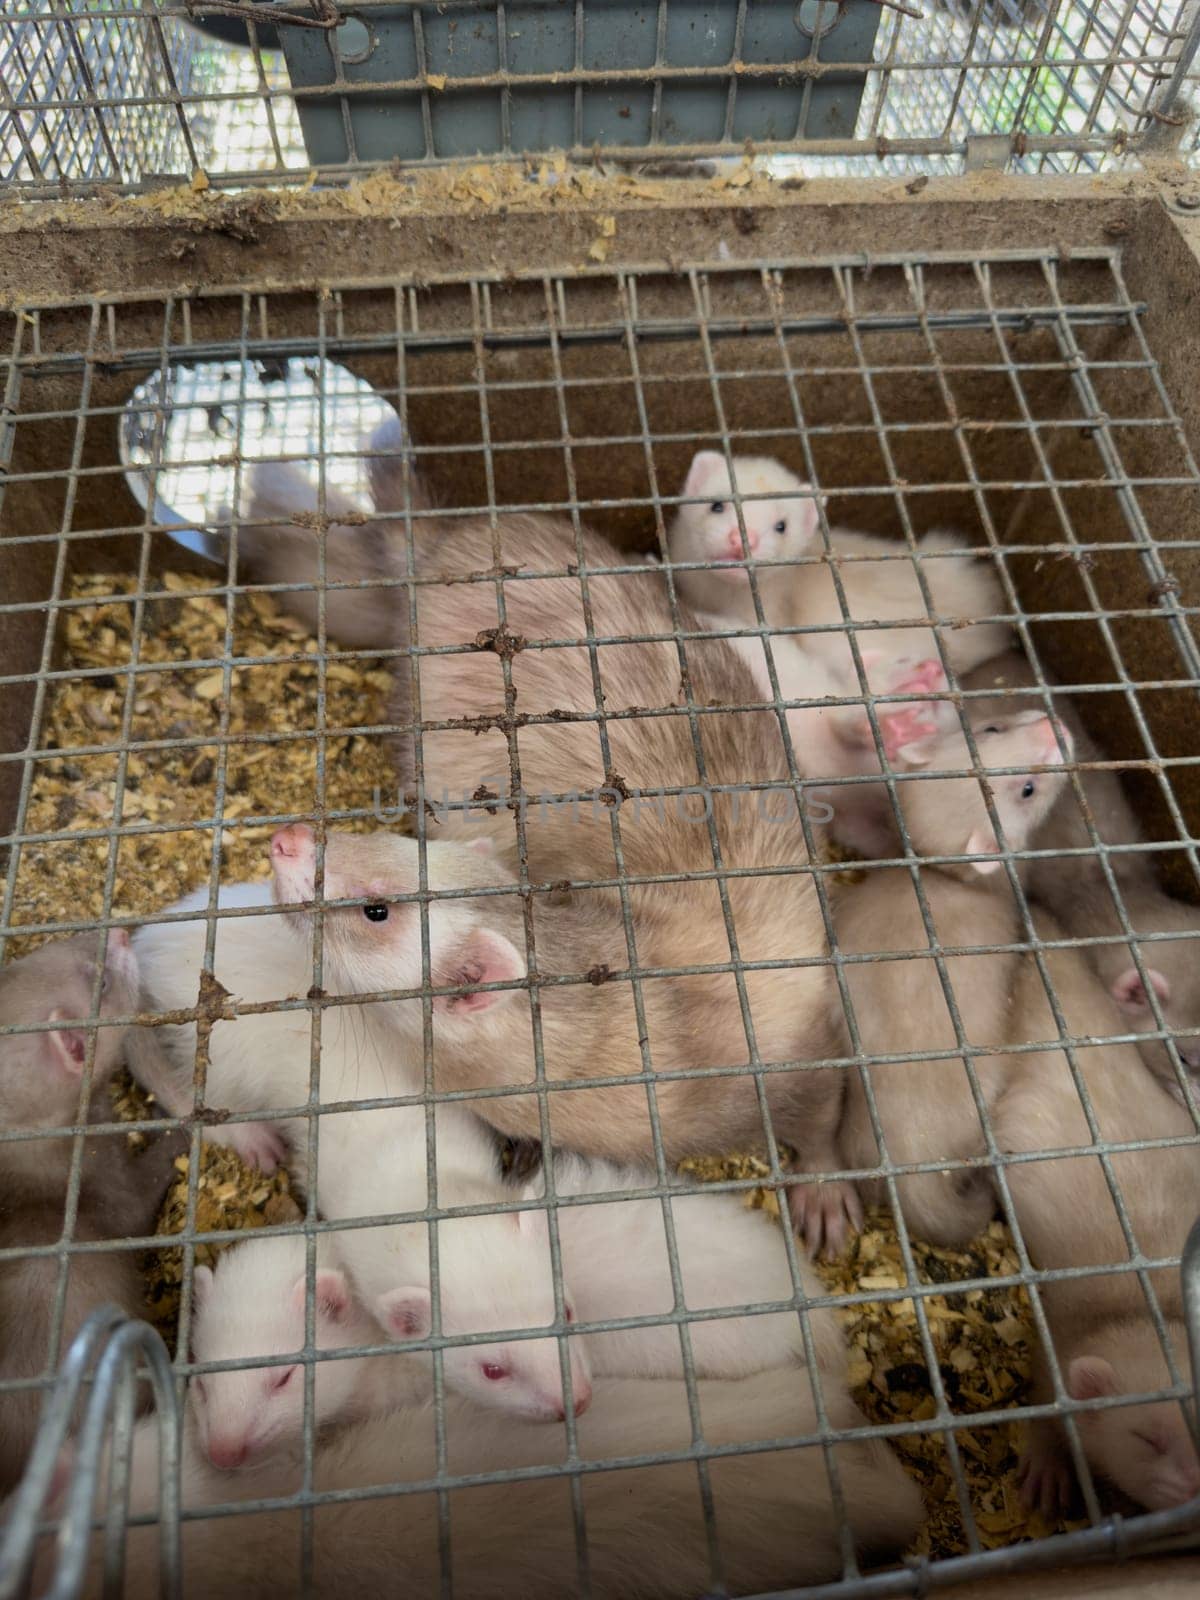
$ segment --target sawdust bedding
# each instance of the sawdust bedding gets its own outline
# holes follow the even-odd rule
[[[225,780],[220,872],[227,882],[267,875],[268,816],[313,809],[317,800],[316,740],[262,738],[318,728],[316,643],[265,596],[239,597],[232,621],[233,657],[258,663],[234,668],[228,685],[222,667],[171,666],[175,662],[219,661],[228,620],[224,596],[212,596],[202,578],[167,574],[168,599],[150,605],[137,646],[138,676],[129,708],[122,669],[134,658],[133,615],[133,577],[79,576],[70,593],[82,603],[65,611],[62,666],[94,675],[59,679],[47,705],[46,745],[51,748],[105,747],[102,754],[42,761],[35,772],[26,831],[67,833],[66,840],[29,844],[22,850],[13,911],[16,924],[100,916],[112,841],[93,832],[114,820],[124,717],[132,743],[169,742],[127,754],[119,820],[132,830],[119,840],[112,901],[113,915],[134,917],[156,911],[210,878],[217,784]],[[964,1251],[914,1245],[920,1281],[946,1285],[923,1302],[947,1402],[956,1414],[1011,1407],[1026,1398],[1033,1335],[1024,1291],[1008,1287],[955,1291],[955,1281],[1012,1276],[1019,1265],[1006,1229],[995,1222]],[[934,1416],[936,1405],[911,1297],[847,1307],[844,1313],[854,1397],[873,1421],[917,1422]],[[955,1433],[981,1543],[988,1548],[1056,1531],[1022,1507],[1016,1478],[1018,1427],[1004,1425]],[[248,1228],[292,1219],[300,1214],[285,1173],[264,1178],[221,1147],[205,1147],[198,1181],[197,1230]],[[940,1557],[967,1549],[944,1435],[914,1432],[895,1441],[903,1460],[922,1486],[929,1510],[922,1551]],[[820,1270],[831,1293],[898,1289],[907,1283],[899,1242],[888,1214],[875,1213],[845,1259]],[[390,776],[382,750],[357,735],[336,733],[325,741],[325,803],[329,810],[353,809]],[[334,730],[379,720],[387,674],[340,663],[328,665],[325,726]],[[183,1252],[165,1246],[146,1260],[149,1312],[170,1340],[177,1311]],[[170,1236],[186,1225],[188,1164],[184,1156],[162,1210],[158,1232]],[[730,1156],[691,1164],[700,1177],[766,1175],[752,1156]],[[119,1114],[135,1119],[143,1102],[127,1080],[113,1091]],[[234,739],[223,763],[215,738],[223,726]],[[756,1189],[749,1203],[773,1208],[774,1194]],[[210,1260],[217,1247],[201,1245],[196,1260]],[[10,959],[26,947],[13,940]]]

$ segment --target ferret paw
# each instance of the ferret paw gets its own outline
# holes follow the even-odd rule
[[[1035,1436],[1026,1447],[1018,1467],[1018,1482],[1022,1501],[1028,1510],[1036,1510],[1048,1521],[1058,1521],[1067,1514],[1071,1506],[1074,1487],[1074,1479],[1070,1461],[1058,1440],[1039,1439]]]
[[[834,1260],[843,1253],[851,1237],[863,1228],[864,1214],[856,1187],[851,1181],[838,1179],[803,1183],[789,1187],[788,1198],[794,1228],[804,1238],[810,1259]]]
[[[247,1165],[267,1174],[273,1173],[286,1156],[288,1148],[278,1128],[267,1121],[224,1126],[207,1134],[205,1138],[234,1150]]]
[[[919,756],[924,743],[936,737],[952,708],[948,702],[928,700],[909,704],[889,702],[877,708],[881,737],[889,763],[906,763],[908,756]],[[897,663],[886,685],[887,693],[899,693],[907,691],[933,694],[949,689],[940,661],[928,659],[912,663],[905,658]]]

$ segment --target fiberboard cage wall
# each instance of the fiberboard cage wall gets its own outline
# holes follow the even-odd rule
[[[819,213],[762,214],[761,231],[741,239],[744,262],[720,265],[698,247],[676,268],[559,270],[488,279],[466,273],[399,289],[383,281],[323,291],[166,291],[24,304],[4,320],[6,697],[20,712],[5,767],[17,778],[3,928],[21,937],[74,926],[138,921],[137,842],[171,830],[201,879],[223,861],[242,871],[261,847],[240,841],[298,813],[229,806],[239,749],[282,737],[233,729],[237,695],[229,643],[201,661],[163,661],[151,647],[157,620],[186,602],[156,581],[180,559],[126,489],[115,438],[131,390],[176,360],[275,361],[292,354],[345,364],[397,405],[443,506],[552,505],[597,522],[629,549],[649,549],[693,450],[704,443],[754,440],[816,478],[837,521],[905,535],[953,520],[1001,573],[1011,614],[1031,655],[1070,688],[1109,758],[1128,764],[1178,890],[1195,892],[1195,697],[1200,675],[1191,629],[1198,525],[1194,393],[1180,378],[1195,367],[1196,327],[1171,317],[1195,293],[1196,266],[1150,201],[1127,248],[1098,244],[1104,223],[1073,213],[1064,247],[1008,251],[998,241],[1030,231],[1029,210],[995,217],[992,242],[865,262],[849,240],[878,230],[868,206],[822,220],[843,255],[807,262],[771,245]],[[133,594],[120,600],[130,627],[129,669],[58,667],[72,570],[137,573]],[[936,1359],[925,1305],[946,1285],[920,1280],[910,1245],[901,1286],[842,1295],[849,1304],[912,1302],[933,1409],[922,1421],[877,1423],[884,1436],[957,1433],[980,1420],[956,1407]],[[30,825],[38,772],[71,760],[93,773],[113,812],[61,826]],[[230,683],[193,729],[142,739],[137,707],[147,685],[165,675],[184,689],[216,670]],[[48,717],[57,688],[108,675],[114,724],[78,750],[48,749]],[[54,851],[89,840],[96,855],[99,889],[70,916],[23,890],[23,861],[42,874]],[[167,823],[139,814],[131,774],[159,757],[186,760],[211,749],[213,771]],[[960,1455],[952,1443],[948,1479],[967,1530],[960,1562],[941,1562],[904,1582],[930,1583],[1049,1558],[1034,1545],[984,1559]],[[1107,1524],[1108,1501],[1091,1499],[1094,1526],[1057,1553],[1109,1552],[1173,1530],[1193,1513]],[[309,721],[287,731],[316,749],[311,805],[346,777],[346,758],[321,761],[333,731],[319,691]],[[933,208],[889,217],[889,237],[953,233]],[[232,558],[211,591],[222,616],[247,583]],[[353,794],[324,815],[370,821],[372,797]],[[322,454],[357,451],[358,438],[329,437]],[[969,1277],[954,1292],[993,1286]],[[850,1569],[841,1593],[863,1589]],[[1008,1419],[985,1412],[983,1430]],[[1025,1260],[1015,1277],[1036,1281]]]

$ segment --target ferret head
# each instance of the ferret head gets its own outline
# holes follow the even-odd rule
[[[188,1391],[202,1450],[215,1468],[231,1469],[254,1464],[303,1435],[305,1380],[303,1363],[269,1358],[292,1357],[305,1345],[306,1250],[304,1238],[297,1236],[254,1238],[222,1252],[214,1270],[198,1265],[194,1275],[192,1355],[197,1364],[249,1357],[263,1358],[263,1365],[193,1376]],[[380,1341],[368,1316],[353,1302],[344,1273],[337,1269],[326,1245],[318,1253],[315,1287],[315,1345],[319,1350],[349,1348]],[[317,1363],[314,1384],[316,1425],[327,1424],[349,1417],[362,1363],[348,1359]]]
[[[35,1033],[0,1036],[0,1104],[4,1104],[6,1121],[13,1126],[49,1126],[73,1122],[78,1108],[81,1077],[90,1051],[87,1019],[95,1014],[94,995],[99,977],[99,1016],[119,1015],[136,1009],[138,970],[127,931],[110,928],[102,970],[98,959],[100,935],[89,933],[47,944],[0,971],[0,1022],[16,1024],[62,1021],[65,1026]],[[120,1061],[123,1030],[115,1027],[95,1027],[92,1087],[106,1083]]]
[[[1067,778],[1062,763],[1072,750],[1069,732],[1046,714],[1030,711],[992,720],[972,729],[982,769],[1017,767],[1016,773],[998,773],[985,777],[1009,849],[1024,849],[1058,797]],[[994,854],[1000,849],[978,778],[919,779],[896,786],[913,846],[918,854]],[[965,737],[957,730],[905,751],[908,766],[950,771],[973,766]],[[998,859],[964,863],[960,870],[965,877],[999,872],[1003,862]]]
[[[667,537],[671,561],[733,563],[784,560],[807,554],[815,544],[818,526],[817,497],[811,488],[778,462],[768,457],[735,457],[733,463],[745,532],[744,545],[729,467],[722,453],[707,450],[696,453],[680,494],[704,501],[679,507]],[[745,566],[731,565],[703,571],[680,572],[676,579],[680,592],[694,608],[720,614],[735,604],[740,593],[749,593]],[[758,583],[802,581],[802,572],[767,568],[760,573]],[[746,499],[753,494],[771,498]]]
[[[324,900],[354,899],[363,904],[326,911],[324,921],[324,955],[328,989],[344,995],[396,989],[419,989],[423,980],[420,903],[395,898],[418,893],[418,841],[384,831],[363,835],[334,831],[327,834],[324,864]],[[432,900],[428,906],[431,976],[434,987],[462,987],[519,981],[526,976],[526,962],[502,927],[518,918],[506,896]],[[426,846],[428,888],[433,891],[516,884],[495,859],[487,840],[468,845],[433,841]],[[313,899],[317,843],[311,827],[298,823],[279,830],[270,842],[276,899],[283,903]],[[477,1019],[511,1003],[514,990],[496,990],[434,999],[440,1034],[471,1034]],[[421,1009],[416,1003],[389,1007],[389,1017],[421,1037]]]
[[[1175,1400],[1109,1407],[1076,1415],[1080,1436],[1091,1467],[1150,1510],[1167,1510],[1200,1496],[1200,1459],[1180,1404]],[[1107,1324],[1085,1341],[1090,1349],[1070,1361],[1066,1377],[1068,1392],[1076,1401],[1157,1391],[1171,1382],[1156,1331],[1148,1319]],[[1166,1324],[1175,1351],[1183,1352],[1188,1346],[1182,1323]]]
[[[442,1332],[446,1336],[515,1331],[552,1326],[556,1319],[548,1236],[544,1211],[481,1215],[438,1223],[439,1280]],[[446,1383],[481,1404],[539,1421],[563,1420],[565,1408],[558,1339],[512,1339],[445,1347],[443,1357]],[[397,1340],[424,1339],[431,1333],[431,1294],[427,1285],[401,1286],[380,1297],[376,1310],[383,1327]],[[583,1413],[591,1402],[590,1368],[581,1337],[567,1339],[575,1416]],[[569,1286],[563,1285],[564,1309],[568,1323],[575,1319]]]

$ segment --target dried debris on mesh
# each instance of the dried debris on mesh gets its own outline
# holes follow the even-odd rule
[[[198,825],[213,819],[220,750],[202,741],[221,730],[250,737],[228,749],[220,869],[225,882],[265,876],[270,823],[255,818],[310,811],[317,805],[316,741],[306,738],[256,746],[252,736],[317,728],[316,642],[266,596],[239,596],[232,620],[233,658],[267,657],[265,666],[234,666],[228,685],[223,666],[188,668],[172,663],[219,660],[225,649],[227,601],[205,578],[166,574],[167,601],[149,605],[138,646],[138,662],[164,668],[138,679],[130,712],[129,741],[197,741],[128,754],[119,820],[150,827],[123,840],[115,867],[113,910],[118,917],[148,915],[210,879],[214,829]],[[111,842],[85,833],[114,821],[127,680],[120,674],[133,655],[133,578],[105,575],[77,577],[69,594],[85,603],[66,612],[61,666],[97,674],[57,679],[48,702],[44,731],[51,748],[99,747],[99,754],[43,760],[36,768],[26,832],[66,832],[68,839],[24,846],[14,900],[15,923],[99,917]],[[965,1413],[1019,1404],[1026,1394],[1032,1339],[1024,1290],[1005,1286],[954,1293],[955,1280],[1004,1277],[1018,1267],[1007,1232],[996,1222],[964,1251],[944,1250],[913,1242],[919,1281],[947,1286],[922,1302],[950,1409]],[[913,1297],[897,1297],[844,1310],[854,1397],[873,1422],[931,1418],[935,1404]],[[988,1548],[1056,1531],[1021,1506],[1016,1477],[1017,1427],[955,1432],[979,1538]],[[250,1228],[292,1220],[301,1213],[284,1171],[265,1178],[222,1146],[203,1146],[196,1183],[195,1226],[201,1232]],[[930,1517],[919,1548],[934,1557],[960,1553],[967,1547],[944,1437],[935,1432],[898,1438],[894,1445],[925,1492]],[[831,1294],[900,1289],[908,1283],[897,1233],[888,1214],[876,1212],[844,1260],[819,1270]],[[387,788],[391,771],[379,743],[344,734],[327,738],[325,803],[330,809],[369,806],[373,787]],[[347,663],[328,663],[325,725],[334,729],[380,720],[388,674]],[[164,1247],[147,1255],[149,1313],[169,1340],[175,1335],[184,1250]],[[157,1230],[165,1237],[183,1231],[188,1219],[190,1158],[182,1155]],[[685,1163],[700,1179],[768,1177],[768,1167],[750,1154]],[[117,1114],[135,1120],[146,1115],[146,1099],[125,1077],[113,1089]],[[773,1190],[751,1190],[746,1203],[778,1214]],[[195,1260],[210,1264],[220,1245],[198,1245]],[[9,941],[9,959],[36,941]]]

